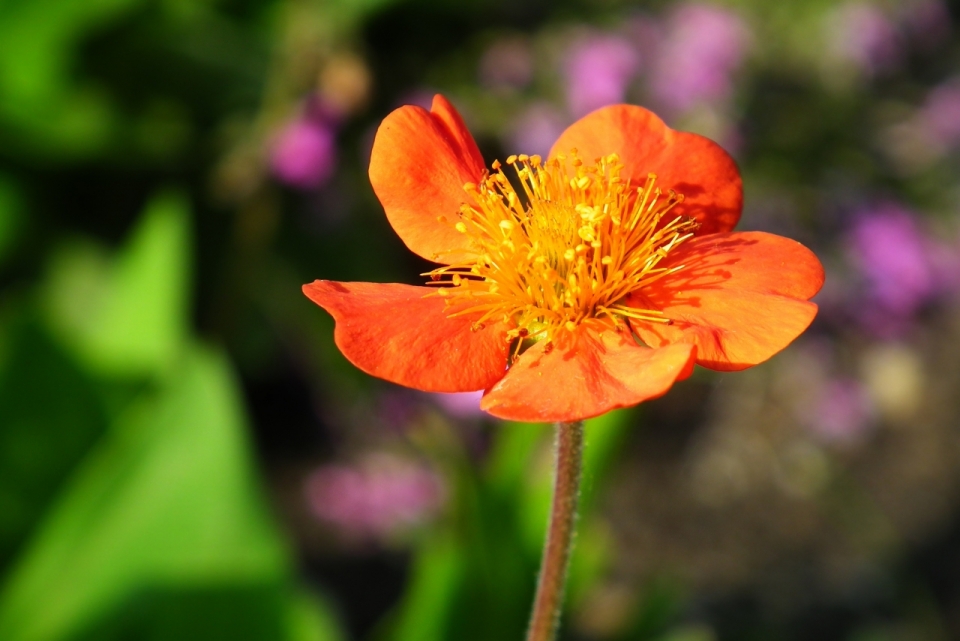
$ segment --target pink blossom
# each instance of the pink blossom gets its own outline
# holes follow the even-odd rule
[[[960,147],[960,77],[956,77],[934,88],[928,95],[918,115],[922,126],[931,142],[950,148]]]
[[[333,464],[320,467],[310,475],[305,484],[306,497],[311,511],[318,517],[335,525],[348,534],[363,538],[382,539],[411,528],[425,521],[439,509],[444,499],[443,485],[439,477],[429,470],[415,463],[393,455],[381,454],[371,456],[357,466]]]
[[[811,429],[824,440],[834,442],[849,442],[859,439],[871,426],[874,410],[868,392],[860,382],[854,379],[839,378],[829,381],[821,389],[816,403],[808,419]]]
[[[509,147],[530,155],[536,154],[546,157],[554,143],[567,126],[567,121],[557,109],[547,103],[534,103],[523,112],[512,125],[510,134]]]
[[[608,35],[594,35],[575,43],[564,62],[564,75],[566,83],[566,99],[571,114],[576,117],[580,117],[602,106],[624,102],[628,84],[639,69],[639,55],[629,42],[619,37]]]
[[[886,308],[912,311],[920,301],[932,292],[932,277],[927,258],[925,244],[915,219],[905,210],[893,204],[884,204],[870,212],[860,214],[850,234],[850,247],[855,264],[865,278],[874,299]]]
[[[329,179],[336,165],[336,154],[335,133],[332,127],[319,118],[304,116],[290,122],[281,130],[273,141],[270,155],[271,167],[278,179],[291,186],[303,189],[317,188]]]
[[[702,103],[726,100],[733,91],[732,75],[742,63],[750,38],[748,27],[737,14],[729,10],[706,4],[691,3],[678,6],[668,17],[665,25],[666,35],[657,57],[651,80],[651,88],[657,101],[670,110],[682,112]]]
[[[895,203],[883,203],[875,207],[858,212],[847,236],[847,253],[861,280],[861,293],[853,302],[853,313],[863,326],[882,336],[892,336],[903,332],[909,325],[918,311],[941,292],[938,282],[936,266],[933,261],[937,244],[923,232],[913,214]]]
[[[861,2],[853,2],[841,6],[830,16],[827,26],[832,46],[836,54],[854,65],[867,75],[873,75],[894,68],[901,62],[903,55],[903,43],[896,26],[878,6]]]
[[[431,394],[431,396],[438,405],[452,417],[460,419],[468,419],[489,416],[480,409],[480,401],[483,394],[482,390],[474,392],[452,393],[441,393]]]

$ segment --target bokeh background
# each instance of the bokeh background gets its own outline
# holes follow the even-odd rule
[[[817,251],[829,275],[811,331],[766,364],[735,375],[700,371],[659,400],[588,422],[586,490],[562,639],[609,641],[937,641],[960,638],[960,6],[945,0],[730,0],[726,1],[514,0],[5,0],[0,3],[0,638],[4,641],[130,640],[333,641],[482,641],[522,638],[535,579],[550,493],[550,427],[497,422],[479,412],[477,395],[427,395],[373,380],[352,368],[332,345],[332,320],[299,292],[313,278],[418,283],[427,267],[392,234],[364,173],[376,125],[390,110],[444,93],[461,110],[488,161],[513,153],[544,153],[567,124],[601,105],[626,101],[654,108],[671,126],[712,136],[739,160],[747,201],[741,226],[795,237]]]

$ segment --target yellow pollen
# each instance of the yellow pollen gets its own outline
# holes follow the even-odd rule
[[[464,187],[472,202],[462,206],[454,228],[469,238],[468,260],[429,271],[432,284],[442,287],[435,294],[444,297],[452,316],[475,315],[474,329],[483,328],[486,321],[503,321],[509,325],[508,340],[553,340],[564,331],[573,332],[583,323],[598,323],[619,328],[625,318],[668,323],[661,311],[628,306],[627,297],[684,266],[659,267],[670,251],[692,236],[698,222],[669,212],[684,198],[673,191],[662,194],[652,173],[641,186],[633,185],[619,177],[623,167],[616,153],[596,160],[593,164],[584,164],[575,151],[544,162],[540,156],[512,155],[505,160],[517,177],[513,184],[498,161],[479,184],[468,183]]]

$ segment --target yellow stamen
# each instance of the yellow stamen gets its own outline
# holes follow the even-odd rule
[[[509,156],[506,161],[516,174],[517,191],[498,162],[479,184],[468,183],[464,187],[473,202],[462,207],[455,228],[469,238],[468,261],[441,267],[428,273],[451,309],[451,316],[479,314],[473,326],[481,329],[488,320],[503,320],[512,326],[507,340],[547,340],[549,347],[561,331],[574,332],[580,324],[598,322],[620,328],[626,318],[669,324],[661,311],[626,306],[626,297],[684,266],[660,267],[660,262],[677,246],[692,236],[698,224],[693,219],[668,214],[684,197],[671,191],[664,195],[655,185],[656,175],[650,174],[642,186],[633,186],[619,177],[623,167],[616,153],[596,160],[593,165],[585,165],[575,151],[544,162],[539,156]]]

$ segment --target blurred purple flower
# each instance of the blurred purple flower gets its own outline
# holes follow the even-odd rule
[[[733,91],[732,75],[742,63],[750,38],[750,32],[741,18],[729,10],[706,4],[691,3],[678,6],[666,20],[666,36],[658,54],[651,79],[651,89],[657,101],[670,110],[683,112],[700,103],[726,100]]]
[[[949,37],[951,30],[951,16],[945,3],[941,0],[917,0],[900,4],[899,19],[905,26],[915,41],[917,46],[922,49],[930,49],[943,42]]]
[[[851,442],[862,436],[870,428],[874,410],[868,392],[860,382],[854,379],[833,379],[824,385],[808,419],[811,430],[827,442]]]
[[[578,118],[600,107],[623,102],[625,98],[627,86],[639,69],[640,61],[637,51],[624,38],[608,35],[593,35],[575,43],[565,59],[563,68],[566,85],[566,98],[568,107],[572,115]]]
[[[638,53],[639,58],[642,63],[655,60],[663,39],[663,28],[658,18],[645,14],[637,14],[627,19],[621,29],[623,36],[628,39],[633,47]]]
[[[954,237],[950,241],[936,243],[929,250],[928,256],[934,276],[934,286],[938,293],[955,297],[960,296],[960,237]]]
[[[865,326],[881,335],[894,335],[902,331],[922,305],[929,301],[935,292],[934,270],[930,260],[931,242],[921,231],[914,216],[908,211],[892,203],[885,203],[867,211],[857,213],[847,239],[848,253],[863,282],[865,300],[855,302],[855,313]]]
[[[955,148],[960,146],[960,77],[955,77],[934,88],[928,95],[925,102],[918,115],[920,123],[930,141],[948,148]]]
[[[546,157],[554,143],[567,126],[566,120],[558,110],[547,103],[534,103],[525,110],[514,122],[509,135],[509,147],[529,155],[537,154]]]
[[[828,18],[828,27],[830,40],[835,53],[855,66],[866,75],[873,75],[896,67],[901,61],[903,54],[903,45],[901,37],[895,25],[878,6],[862,2],[855,2],[842,5]]]
[[[441,480],[436,474],[417,464],[394,455],[381,454],[371,456],[358,466],[333,464],[320,467],[309,476],[304,487],[309,507],[314,515],[337,526],[347,534],[364,539],[383,539],[412,528],[428,519],[442,506],[445,494]]]
[[[330,178],[336,165],[336,135],[333,126],[320,116],[307,113],[293,120],[280,130],[272,142],[270,153],[270,163],[273,172],[279,180],[293,187],[304,189],[312,189],[320,186]]]
[[[493,43],[482,55],[479,65],[479,74],[481,82],[486,86],[492,89],[519,89],[529,84],[533,77],[534,69],[534,62],[530,45],[524,38],[514,37],[499,40]]]
[[[436,393],[430,395],[437,404],[439,406],[453,418],[462,419],[468,419],[489,416],[480,409],[480,401],[483,394],[482,391],[457,393]]]

